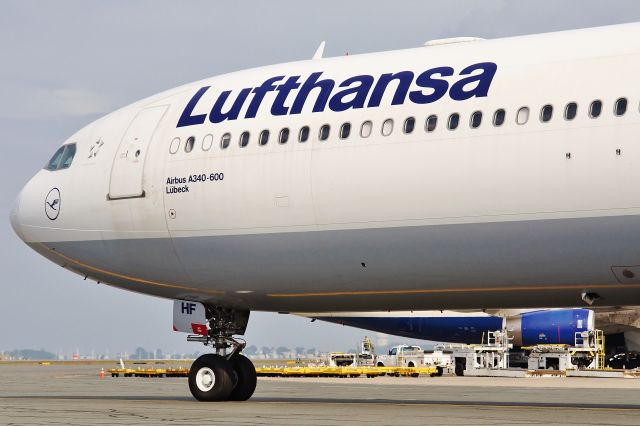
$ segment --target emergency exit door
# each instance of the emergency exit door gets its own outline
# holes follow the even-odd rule
[[[168,107],[168,105],[156,107],[146,108],[140,111],[130,124],[120,143],[113,162],[110,179],[108,198],[109,200],[144,197],[145,193],[143,186],[145,160],[151,141],[158,126]]]

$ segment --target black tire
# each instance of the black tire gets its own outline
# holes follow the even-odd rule
[[[439,377],[443,376],[443,367],[437,367],[437,371],[435,375],[435,376]]]
[[[465,364],[466,363],[462,360],[456,360],[455,367],[455,375],[458,376],[464,376]]]
[[[257,376],[255,368],[253,364],[246,356],[239,354],[232,356],[230,363],[235,376],[234,378],[236,383],[227,400],[236,401],[244,401],[249,399],[254,393],[257,383]]]
[[[189,387],[192,394],[198,401],[223,401],[227,400],[233,388],[232,371],[230,363],[224,358],[215,354],[205,354],[196,359],[192,365],[189,372],[188,379]],[[213,379],[213,383],[209,386],[206,382],[207,379]]]

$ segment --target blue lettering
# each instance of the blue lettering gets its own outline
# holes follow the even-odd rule
[[[287,115],[289,110],[289,108],[284,105],[291,91],[296,89],[300,87],[298,80],[301,76],[292,76],[287,79],[283,84],[278,86],[276,90],[278,93],[271,108],[271,113],[276,116]]]
[[[387,87],[391,81],[398,80],[398,85],[395,93],[392,99],[392,105],[398,105],[403,104],[413,80],[414,74],[409,71],[404,71],[393,74],[389,73],[381,75],[374,88],[367,107],[379,107]]]
[[[321,112],[325,109],[327,102],[334,87],[335,83],[332,79],[318,80],[318,79],[322,74],[322,72],[315,72],[310,75],[301,87],[296,97],[290,110],[290,114],[300,114],[302,111],[310,92],[315,89],[320,89],[320,93],[317,98],[312,111],[315,112]]]
[[[230,108],[227,112],[222,112],[222,109],[232,91],[226,91],[222,92],[216,101],[209,115],[209,121],[215,124],[227,120],[236,120],[238,117],[244,103],[251,91],[250,87],[241,90],[237,97]]]
[[[449,87],[447,80],[431,78],[435,75],[445,77],[452,76],[454,73],[454,69],[450,67],[439,67],[424,72],[416,78],[416,85],[423,88],[431,89],[431,93],[427,94],[419,90],[413,91],[409,93],[409,98],[413,103],[420,104],[426,104],[435,102],[445,96]]]
[[[487,95],[494,76],[497,70],[497,64],[489,62],[485,62],[469,66],[461,71],[459,75],[468,75],[477,70],[482,70],[480,74],[474,75],[460,80],[452,86],[449,94],[451,98],[457,101],[467,100],[473,97],[486,97]],[[465,89],[465,86],[470,85],[475,83],[476,85],[470,89]]]
[[[186,314],[185,313],[190,315],[194,312],[196,308],[196,304],[194,303],[186,302],[182,302],[181,305],[181,310],[182,314]]]
[[[364,108],[365,103],[374,81],[374,77],[367,75],[358,75],[350,78],[341,83],[338,87],[347,87],[355,83],[360,83],[354,87],[350,87],[339,92],[334,95],[329,102],[329,108],[333,111],[338,112],[345,111],[352,108],[355,109],[359,109]],[[349,100],[345,100],[345,98],[350,98]]]
[[[403,105],[408,98],[414,104],[421,105],[433,103],[448,95],[452,100],[460,101],[487,96],[497,70],[497,64],[492,62],[483,62],[468,66],[456,75],[454,68],[446,66],[428,69],[416,76],[412,71],[402,71],[383,74],[376,78],[370,75],[357,75],[346,79],[339,84],[331,78],[321,79],[323,71],[311,73],[302,84],[300,75],[287,77],[283,75],[269,78],[258,86],[241,89],[233,99],[232,90],[222,91],[212,105],[208,118],[210,122],[216,124],[228,120],[237,120],[249,96],[253,94],[243,118],[255,118],[269,92],[275,92],[270,108],[270,113],[274,116],[301,114],[313,91],[315,95],[311,112],[324,112],[327,107],[332,111],[339,112],[356,109],[379,107],[385,97],[391,97],[390,105]],[[204,124],[208,115],[193,113],[210,86],[200,88],[187,103],[176,126],[181,127]],[[389,85],[394,85],[394,92],[390,93]],[[294,96],[290,106],[286,104]],[[414,84],[418,88],[411,90]]]
[[[253,89],[253,93],[254,95],[250,103],[247,111],[244,118],[255,118],[261,103],[267,93],[276,89],[276,86],[272,84],[277,81],[281,80],[286,76],[277,76],[279,77],[274,77],[267,80],[260,86]]]
[[[193,116],[191,115],[195,107],[201,98],[204,94],[211,86],[207,86],[199,89],[196,93],[191,99],[186,106],[182,113],[177,125],[178,129],[180,127],[203,124],[206,118],[206,114],[202,114]]]

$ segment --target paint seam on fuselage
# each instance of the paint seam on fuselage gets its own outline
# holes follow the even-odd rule
[[[411,294],[424,294],[445,293],[476,292],[480,293],[485,292],[500,292],[504,291],[508,292],[527,291],[562,290],[586,290],[604,288],[610,289],[615,288],[640,288],[640,284],[609,284],[583,285],[580,284],[576,285],[538,286],[506,287],[468,288],[440,289],[425,289],[403,290],[381,290],[359,291],[325,292],[295,293],[275,293],[267,294],[268,297],[278,298],[297,297],[327,297],[350,296],[402,295]]]
[[[640,284],[603,284],[587,285],[576,284],[572,285],[542,286],[504,287],[437,289],[389,290],[344,291],[340,292],[282,293],[270,293],[265,296],[275,298],[326,297],[357,296],[398,295],[415,294],[433,294],[471,292],[471,293],[502,292],[534,291],[557,290],[585,290],[604,288],[610,289],[617,288],[640,288]],[[111,276],[143,284],[152,285],[160,287],[180,289],[202,293],[215,294],[224,294],[224,291],[195,288],[143,279],[105,270],[85,263],[65,255],[53,249],[48,247],[44,244],[40,244],[48,251],[63,259],[90,270]]]
[[[202,289],[189,287],[181,285],[159,282],[130,276],[110,271],[90,265],[78,260],[65,255],[41,243],[38,243],[48,251],[67,261],[77,265],[78,266],[103,274],[117,278],[119,278],[142,284],[151,285],[160,287],[186,290],[196,292],[212,294],[224,294],[224,292],[219,290]]]

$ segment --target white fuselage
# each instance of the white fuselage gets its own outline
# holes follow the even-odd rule
[[[415,49],[296,62],[226,74],[170,90],[121,109],[85,127],[67,141],[78,146],[72,165],[66,169],[38,172],[22,191],[12,218],[15,230],[30,246],[53,261],[80,274],[125,289],[175,299],[193,300],[245,309],[304,312],[373,310],[523,308],[582,305],[581,293],[594,293],[600,305],[640,304],[640,160],[640,94],[637,81],[640,65],[640,24],[627,25],[513,38],[429,46]],[[297,99],[312,74],[334,82],[323,107],[321,88]],[[55,220],[47,216],[45,200],[54,187],[60,192]],[[375,91],[384,74],[401,74],[411,85],[404,91],[400,78]],[[602,101],[602,114],[593,119],[588,112],[593,101]],[[492,116],[499,109],[506,111],[504,124],[495,127]],[[446,123],[453,112],[460,116],[458,129],[449,130]],[[517,114],[522,107],[530,108],[527,123],[517,124]],[[576,118],[564,119],[566,105],[577,103]],[[552,119],[543,123],[540,109],[553,105]],[[483,112],[482,124],[472,129],[471,118],[475,111]],[[618,99],[628,100],[624,115],[614,114]],[[274,88],[297,76],[298,88]],[[230,91],[224,107],[211,114],[224,92]],[[351,123],[349,138],[339,138],[342,123]],[[259,145],[259,134],[266,129],[271,132],[267,145]],[[297,141],[302,127],[310,127],[308,142]],[[288,143],[277,143],[282,128],[290,129]],[[427,131],[425,120],[437,115],[436,130]],[[404,122],[414,116],[415,130],[404,133]],[[328,140],[320,141],[320,128],[330,124]],[[371,135],[363,138],[360,127],[370,120]],[[239,146],[241,132],[250,132],[248,146]],[[224,133],[231,135],[229,148],[220,148]],[[196,139],[191,151],[184,150],[190,137]],[[476,64],[492,64],[463,72]]]

